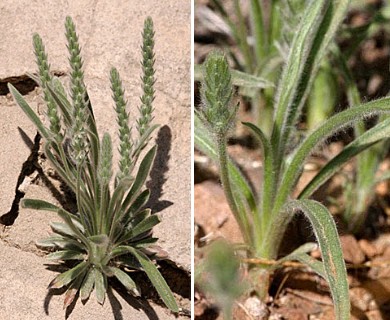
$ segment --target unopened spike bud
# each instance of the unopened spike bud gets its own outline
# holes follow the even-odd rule
[[[233,85],[232,85],[230,69],[226,58],[224,55],[215,52],[210,54],[207,58],[204,64],[204,79],[201,90],[202,106],[200,115],[204,122],[210,127],[212,132],[219,136],[225,136],[234,121],[237,110],[237,106],[232,103],[233,93]]]

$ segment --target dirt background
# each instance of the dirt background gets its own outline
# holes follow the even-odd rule
[[[348,234],[340,216],[345,207],[345,200],[343,193],[346,176],[352,176],[356,173],[354,161],[350,161],[335,177],[315,194],[315,199],[325,204],[334,215],[340,236],[343,253],[348,269],[348,279],[350,287],[351,311],[351,320],[390,320],[390,182],[383,182],[376,186],[374,199],[368,208],[366,225],[359,235]],[[273,274],[268,300],[263,303],[244,295],[234,303],[233,318],[243,320],[277,320],[335,320],[332,301],[327,283],[308,268],[287,265]],[[195,270],[201,266],[207,256],[208,246],[216,240],[223,239],[234,244],[241,244],[243,240],[237,224],[226,200],[220,183],[216,164],[205,155],[195,150],[194,160],[195,176],[194,196],[195,252]],[[382,27],[363,42],[349,62],[364,102],[388,95],[390,89],[389,82],[390,33],[388,28]],[[216,49],[228,52],[228,48],[242,58],[228,26],[215,11],[211,0],[195,0],[194,51],[194,64],[203,63],[208,53]],[[255,122],[248,99],[239,98],[240,108],[236,125],[229,138],[228,152],[256,190],[262,183],[261,177],[262,157],[260,149],[254,142],[249,131],[240,125],[240,121]],[[302,189],[324,164],[336,155],[352,137],[346,131],[313,155],[308,161],[297,189]],[[285,236],[280,253],[281,257],[307,241],[315,241],[310,225],[301,215],[293,219]],[[222,320],[223,317],[214,298],[195,283],[194,311],[195,319],[202,320]],[[346,20],[347,24],[353,26],[361,26],[368,22],[371,16],[366,10],[350,10]],[[234,1],[223,1],[227,13],[235,22]],[[340,80],[341,98],[336,107],[341,108],[347,105],[345,95],[345,87]],[[389,153],[377,172],[378,177],[390,168]],[[241,0],[243,14],[249,26],[248,12],[249,1]],[[386,1],[368,0],[360,2],[378,8]],[[199,103],[198,85],[196,82],[194,100]],[[320,258],[320,251],[315,250],[311,253],[314,258]],[[247,274],[244,266],[241,275],[244,283]],[[306,126],[303,120],[299,125]],[[232,58],[231,65],[235,67]]]
[[[174,315],[164,308],[153,290],[146,286],[143,299],[135,299],[129,296],[114,282],[104,306],[98,305],[94,296],[84,305],[79,301],[66,311],[62,309],[63,296],[58,292],[48,292],[46,287],[59,270],[48,265],[43,253],[36,248],[34,242],[50,233],[49,222],[59,220],[55,215],[19,208],[19,202],[22,197],[45,199],[64,206],[72,205],[54,175],[48,163],[42,158],[35,128],[12,99],[7,90],[6,83],[11,81],[24,94],[27,101],[44,118],[44,105],[39,95],[39,90],[25,74],[35,72],[36,68],[32,45],[32,34],[38,31],[45,44],[52,70],[66,82],[69,69],[64,31],[65,16],[70,15],[75,22],[81,45],[84,62],[85,80],[97,121],[99,132],[108,131],[117,143],[114,103],[111,98],[109,71],[114,65],[119,71],[125,88],[131,115],[136,116],[141,92],[140,81],[141,70],[140,61],[141,33],[144,19],[149,15],[153,18],[155,27],[156,79],[155,122],[161,124],[160,130],[154,134],[160,147],[149,185],[152,189],[153,210],[162,214],[162,223],[155,228],[155,235],[160,238],[160,244],[169,254],[170,261],[161,264],[161,271],[166,277],[184,311],[178,318],[187,318],[190,305],[190,176],[190,34],[191,5],[189,0],[141,1],[73,0],[47,1],[3,0],[0,4],[0,15],[2,23],[2,39],[0,43],[0,151],[1,172],[0,179],[0,270],[0,320],[21,319],[175,319]],[[146,283],[141,275],[140,282]]]

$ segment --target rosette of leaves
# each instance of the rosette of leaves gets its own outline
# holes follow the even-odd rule
[[[64,304],[64,308],[70,305],[78,292],[82,300],[87,300],[94,288],[99,303],[104,304],[108,277],[115,277],[134,295],[140,295],[138,286],[123,268],[143,270],[155,287],[165,305],[173,311],[178,313],[178,307],[171,291],[153,261],[158,257],[156,239],[152,235],[152,228],[160,222],[159,216],[151,213],[151,209],[145,207],[150,193],[144,186],[155,157],[156,145],[149,149],[142,158],[140,153],[147,147],[152,133],[158,125],[152,125],[152,103],[154,99],[154,34],[152,18],[148,17],[144,22],[142,53],[143,58],[142,63],[143,72],[142,81],[143,94],[141,98],[140,114],[136,127],[137,136],[133,137],[129,122],[124,93],[118,71],[112,67],[110,78],[117,116],[120,158],[117,175],[113,178],[113,154],[111,138],[108,133],[99,136],[84,80],[79,42],[72,19],[68,16],[65,23],[71,71],[71,86],[69,96],[59,80],[51,75],[46,52],[40,36],[35,33],[33,41],[40,76],[35,77],[43,91],[43,97],[47,105],[48,127],[43,123],[16,89],[9,83],[9,89],[15,100],[36,126],[44,140],[44,151],[57,173],[76,195],[77,203],[77,213],[72,213],[45,201],[33,199],[25,199],[21,202],[24,207],[57,212],[62,219],[62,223],[52,223],[51,227],[54,233],[51,237],[40,241],[36,244],[52,251],[47,257],[52,260],[66,262],[73,267],[58,276],[50,283],[49,288],[67,287]]]

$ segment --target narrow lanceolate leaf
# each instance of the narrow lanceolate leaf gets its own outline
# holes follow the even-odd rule
[[[141,240],[137,240],[135,244],[134,244],[136,248],[146,248],[154,244],[158,241],[158,238],[148,237]]]
[[[147,189],[142,192],[139,195],[134,201],[132,205],[129,208],[128,213],[129,219],[131,219],[133,215],[139,211],[147,202],[149,199],[150,193],[149,189]]]
[[[351,108],[336,114],[323,123],[322,125],[308,135],[296,150],[289,165],[284,174],[283,179],[280,185],[280,190],[276,196],[274,210],[273,212],[279,212],[300,175],[302,169],[306,158],[315,150],[318,145],[333,134],[345,128],[355,122],[371,116],[387,113],[390,113],[390,98],[383,98]]]
[[[317,248],[319,246],[315,243],[306,243],[295,250],[291,253],[277,261],[281,264],[284,262],[294,260],[298,261],[304,264],[310,268],[319,275],[325,279],[327,277],[325,272],[324,269],[323,263],[311,257],[308,253],[309,253]]]
[[[156,214],[154,214],[149,216],[136,225],[130,230],[128,234],[123,236],[119,241],[120,243],[126,241],[127,241],[140,235],[150,230],[159,223],[161,222],[161,221],[160,217]],[[149,210],[151,209],[147,209],[145,210]]]
[[[12,84],[8,83],[8,88],[13,97],[18,104],[31,121],[32,121],[37,128],[39,132],[46,140],[50,140],[50,136],[47,129],[36,114],[31,108],[20,93],[18,91]]]
[[[50,228],[51,226],[52,231],[58,234],[74,238],[76,235],[68,225],[64,223],[55,222],[51,222],[53,223],[50,223]]]
[[[113,274],[125,287],[125,288],[131,292],[136,296],[140,296],[140,293],[135,283],[127,273],[116,267],[108,267]]]
[[[63,249],[71,250],[80,252],[84,252],[85,250],[85,246],[81,243],[71,238],[68,238],[60,236],[52,236],[47,238],[36,241],[36,245],[39,247],[50,249],[58,248]]]
[[[129,248],[130,248],[129,246],[125,246],[119,245],[119,246],[117,245],[116,247],[111,250],[110,255],[110,259],[113,259],[120,256],[125,255],[131,252]]]
[[[83,301],[87,300],[90,296],[91,292],[92,292],[95,281],[95,275],[96,269],[94,268],[90,268],[87,273],[81,286],[80,291],[80,297],[82,301]]]
[[[63,91],[64,89],[59,79],[55,78],[53,80],[53,84],[54,88],[50,85],[48,85],[48,90],[54,100],[59,108],[60,108],[63,118],[64,122],[67,128],[71,127],[71,121],[72,123],[71,114],[71,105],[68,100]]]
[[[149,198],[150,192],[148,189],[146,189],[138,195],[138,196],[134,201],[130,207],[123,213],[123,219],[121,219],[121,220],[124,226],[128,225],[131,220],[135,218],[134,217],[138,215],[144,206],[147,202]]]
[[[118,263],[122,266],[126,267],[132,270],[137,270],[142,271],[142,268],[139,262],[133,256],[129,255],[122,255],[117,258]]]
[[[154,264],[148,259],[146,255],[133,248],[129,247],[131,252],[140,263],[142,267],[163,301],[168,308],[172,311],[178,313],[179,309],[172,293],[166,282]]]
[[[314,80],[322,59],[328,51],[329,45],[334,38],[337,31],[345,16],[350,0],[328,1],[312,1],[312,8],[307,8],[308,19],[302,18],[301,29],[297,31],[296,41],[294,40],[287,65],[291,64],[292,68],[286,68],[283,78],[287,81],[279,87],[276,110],[276,119],[272,137],[272,143],[277,145],[278,163],[280,167],[284,153],[286,144],[289,142],[291,130],[299,117],[309,91]],[[308,31],[307,34],[300,35],[302,30]],[[308,53],[305,58],[305,50]],[[295,81],[291,80],[296,76]],[[321,21],[321,25],[317,23]]]
[[[244,67],[246,71],[250,73],[254,73],[256,66],[253,53],[249,44],[247,40],[249,36],[249,31],[246,26],[246,21],[240,5],[239,1],[235,0],[237,1],[233,1],[234,11],[236,15],[237,22],[235,26],[236,26],[236,30],[233,34],[237,37],[236,42],[240,49],[244,57]]]
[[[285,208],[289,211],[293,211],[298,210],[302,211],[309,220],[312,226],[321,250],[324,269],[330,289],[334,304],[336,319],[341,320],[345,320],[350,318],[350,310],[349,291],[346,268],[343,258],[342,251],[335,223],[329,211],[321,204],[315,201],[306,199],[304,200],[296,200],[288,202]]]
[[[113,157],[111,137],[107,132],[103,136],[100,153],[100,160],[97,174],[100,184],[105,187],[108,187],[109,184],[112,176],[112,157]]]
[[[294,260],[296,260],[304,264],[310,268],[316,273],[320,276],[326,279],[327,276],[326,275],[324,265],[322,262],[315,259],[308,254],[300,254],[293,257],[291,258]]]
[[[48,254],[47,257],[48,260],[84,260],[85,258],[85,254],[83,254],[78,251],[66,250],[61,250],[59,251],[58,251]]]
[[[104,304],[107,286],[107,279],[105,275],[101,272],[98,270],[96,270],[95,273],[95,290],[97,301],[102,305]]]
[[[128,190],[131,185],[132,181],[132,179],[128,178],[123,178],[115,188],[110,200],[107,212],[106,219],[106,224],[112,228],[113,226],[114,217],[115,217],[118,211],[123,209],[122,206],[123,197],[126,191],[127,190]]]
[[[55,156],[51,150],[51,148],[53,144],[49,142],[47,143],[46,143],[44,147],[45,151],[45,154],[55,169],[56,171],[66,183],[72,190],[76,190],[75,179],[75,173],[66,163],[64,166],[58,161],[58,157]],[[69,160],[64,160],[67,161]]]
[[[75,279],[85,271],[88,265],[86,261],[83,261],[73,268],[63,273],[58,276],[49,284],[49,288],[60,288],[67,285]]]
[[[256,67],[262,63],[263,63],[267,55],[268,47],[268,43],[272,43],[272,41],[267,41],[267,33],[265,29],[265,25],[263,17],[263,12],[262,5],[259,1],[255,0],[251,0],[250,3],[251,4],[250,9],[251,24],[254,36],[255,42],[255,50],[257,59],[254,60],[258,63]]]
[[[33,199],[23,199],[21,202],[21,206],[24,208],[28,208],[32,209],[49,211],[56,212],[60,209],[59,207],[43,200]]]
[[[135,163],[139,156],[142,150],[146,147],[151,135],[159,126],[160,125],[151,125],[144,133],[139,139],[136,143],[132,155],[133,158],[136,159],[133,164],[133,167],[131,168],[134,168]]]
[[[64,309],[71,305],[71,304],[74,300],[79,290],[85,276],[86,270],[84,270],[83,273],[82,273],[72,282],[65,295],[64,303],[63,307]]]
[[[108,232],[108,221],[110,218],[108,217],[107,210],[109,204],[110,194],[110,183],[112,175],[112,147],[111,138],[109,134],[105,132],[101,146],[100,157],[97,158],[99,162],[98,165],[97,176],[97,180],[95,183],[92,183],[91,187],[95,187],[92,190],[96,188],[97,182],[98,181],[100,184],[97,192],[99,194],[95,194],[95,207],[100,208],[98,209],[97,220],[99,225],[98,228],[99,232]],[[95,169],[97,167],[91,167],[92,174],[96,174]],[[99,198],[101,203],[97,203]]]
[[[269,140],[260,128],[250,123],[243,122],[243,124],[251,129],[255,133],[261,144],[263,155],[264,168],[263,171],[263,196],[261,200],[262,202],[261,206],[263,221],[268,221],[269,217],[271,213],[272,203],[274,199],[275,193],[275,180],[274,155],[273,148]],[[261,226],[260,214],[255,214],[255,226]],[[257,231],[258,235],[258,245],[264,240],[262,238],[265,231],[263,229],[262,232]],[[265,226],[264,222],[262,226]]]
[[[375,126],[358,137],[346,147],[334,158],[326,164],[308,184],[300,194],[298,198],[308,198],[324,183],[346,163],[349,159],[370,147],[383,139],[390,137],[390,119],[388,118]]]
[[[123,203],[123,207],[125,208],[133,202],[135,197],[137,196],[144,184],[148,176],[155,157],[156,151],[156,146],[154,146],[145,156],[140,164],[138,173],[137,174],[133,184],[130,190]]]
[[[77,236],[86,246],[88,249],[90,244],[88,239],[85,236],[76,226],[72,220],[72,214],[63,209],[58,210],[58,214],[66,223]]]
[[[151,215],[151,210],[152,209],[148,208],[137,213],[134,218],[130,220],[128,227],[130,229],[131,229],[147,218]]]
[[[299,87],[301,81],[309,55],[312,49],[316,45],[317,35],[331,1],[327,0],[319,0],[311,2],[305,11],[300,26],[295,35],[287,62],[284,68],[283,74],[278,87],[278,91],[276,96],[275,115],[275,122],[272,134],[272,143],[277,148],[277,152],[278,162],[281,162],[280,156],[283,157],[284,146],[286,137],[289,129],[287,127],[290,117],[296,117],[292,113],[295,106],[293,104],[298,91],[303,89]]]
[[[39,247],[47,249],[52,249],[56,247],[57,246],[56,242],[59,241],[61,242],[66,241],[64,237],[60,236],[52,236],[47,238],[38,240],[35,243],[37,247]]]
[[[267,88],[274,87],[274,84],[266,79],[236,70],[231,70],[232,80],[233,85],[246,88]],[[204,77],[203,72],[203,65],[194,65],[194,81],[203,81]]]
[[[312,251],[318,248],[318,246],[316,243],[312,242],[308,242],[300,246],[292,252],[290,253],[286,256],[278,260],[279,261],[284,261],[293,260],[292,256],[293,257],[294,257],[298,255],[310,253]]]

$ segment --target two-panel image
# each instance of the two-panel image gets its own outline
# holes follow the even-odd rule
[[[0,157],[1,163],[0,228],[0,320],[50,319],[93,320],[242,320],[390,320],[390,0],[211,0],[45,1],[3,0],[0,4],[3,35],[0,44]]]

